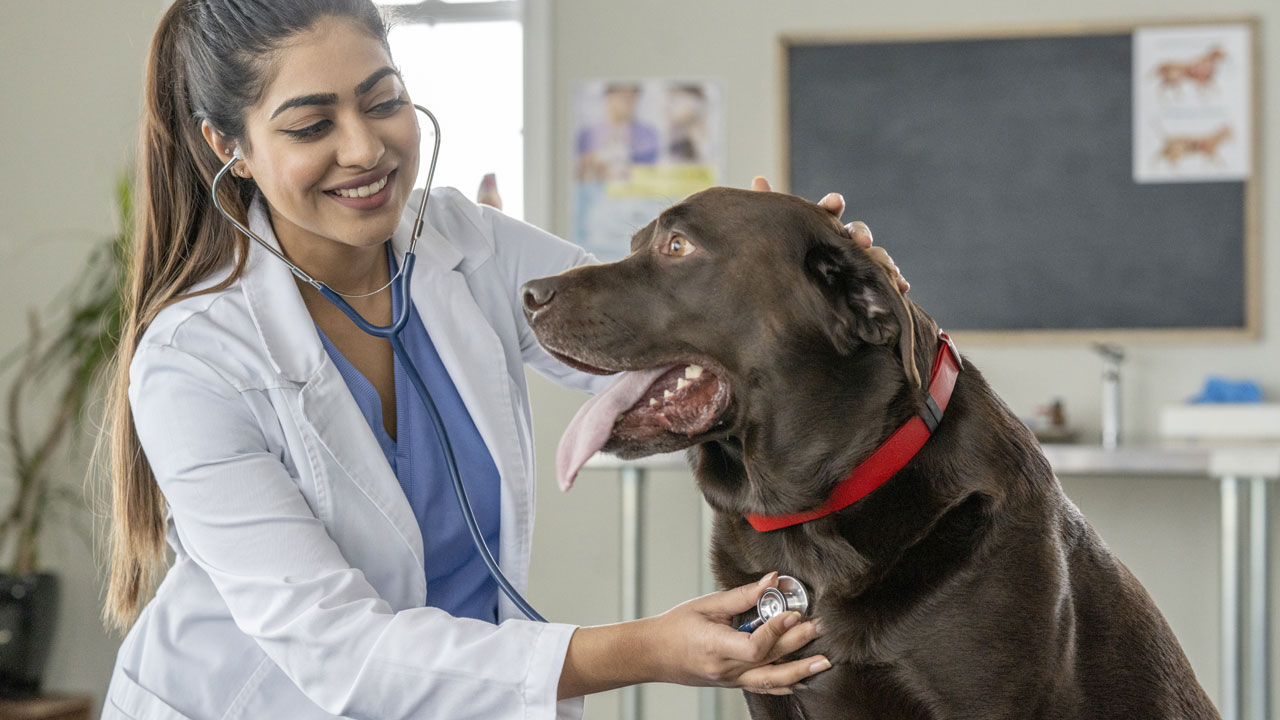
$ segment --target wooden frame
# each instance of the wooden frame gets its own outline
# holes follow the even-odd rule
[[[779,91],[777,103],[781,133],[778,191],[790,192],[790,144],[788,66],[788,52],[793,47],[802,45],[975,40],[1074,36],[1131,33],[1140,28],[1179,27],[1201,25],[1245,25],[1249,30],[1252,82],[1250,104],[1252,154],[1249,178],[1244,181],[1244,326],[1238,329],[1184,328],[1138,329],[959,331],[953,334],[960,344],[1092,343],[1209,342],[1259,340],[1261,332],[1261,233],[1259,181],[1262,175],[1261,71],[1260,22],[1256,16],[1228,16],[1224,17],[1192,17],[1178,20],[1087,23],[1071,23],[1037,26],[1003,26],[940,30],[906,30],[860,33],[836,32],[788,33],[779,36],[776,58]]]

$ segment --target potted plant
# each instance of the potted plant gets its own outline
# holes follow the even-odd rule
[[[60,513],[77,529],[83,531],[85,501],[76,484],[55,476],[51,463],[60,447],[78,447],[75,433],[98,376],[114,354],[120,331],[122,294],[131,214],[129,181],[122,179],[118,184],[117,198],[123,227],[114,237],[104,239],[90,254],[84,272],[74,275],[70,286],[62,291],[49,312],[30,311],[27,340],[0,363],[0,371],[5,375],[4,428],[0,454],[8,465],[0,468],[0,586],[0,696],[37,693],[52,643],[58,604],[58,577],[42,569],[39,560],[40,537],[48,522]],[[52,412],[31,413],[30,395],[34,392],[53,397]]]

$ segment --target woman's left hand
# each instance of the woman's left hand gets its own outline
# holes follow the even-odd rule
[[[846,232],[859,246],[867,250],[872,257],[889,271],[897,282],[899,290],[905,293],[910,289],[910,283],[905,279],[892,259],[883,248],[873,247],[873,240],[870,230],[866,224],[860,221],[855,221],[845,225]],[[829,193],[816,203],[839,220],[845,208],[844,198],[839,193]],[[755,191],[771,192],[771,186],[763,176],[756,176],[753,180],[751,189]]]

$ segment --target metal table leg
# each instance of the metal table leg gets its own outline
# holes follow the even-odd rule
[[[1250,566],[1248,628],[1249,649],[1248,662],[1248,716],[1253,720],[1270,720],[1269,688],[1270,666],[1269,589],[1268,547],[1269,539],[1268,514],[1268,479],[1254,476],[1250,481],[1250,501],[1249,562]]]
[[[642,598],[641,551],[642,492],[645,480],[646,470],[632,465],[626,465],[621,468],[622,510],[622,620],[631,620],[640,618]],[[622,688],[622,720],[641,720],[641,703],[640,686],[633,685]]]
[[[1219,710],[1224,720],[1240,720],[1240,665],[1241,653],[1240,630],[1240,586],[1239,525],[1240,513],[1239,480],[1234,476],[1222,476],[1220,480],[1221,508],[1221,636],[1221,670]]]

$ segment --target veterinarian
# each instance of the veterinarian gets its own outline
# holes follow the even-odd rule
[[[522,620],[486,571],[464,527],[422,408],[385,341],[365,334],[271,253],[239,234],[207,201],[213,176],[238,147],[243,155],[224,199],[231,213],[309,274],[345,294],[365,319],[385,324],[405,302],[413,308],[403,339],[443,415],[483,533],[516,588],[526,587],[533,517],[533,455],[524,363],[565,385],[593,392],[605,380],[567,368],[540,350],[520,313],[519,288],[526,281],[594,260],[578,248],[442,187],[431,195],[409,297],[390,284],[413,229],[410,191],[420,163],[418,120],[389,52],[386,27],[370,0],[176,0],[159,23],[147,62],[131,277],[119,355],[103,435],[111,474],[110,580],[103,617],[125,635],[103,710],[105,718],[530,718],[577,717],[583,695],[643,682],[736,687],[774,694],[830,666],[820,655],[773,665],[817,636],[817,627],[788,612],[751,634],[736,632],[729,619],[748,610],[777,577],[685,602],[656,617],[590,628]],[[838,217],[844,202],[833,194],[822,203]],[[849,228],[860,244],[871,245],[864,225]]]

